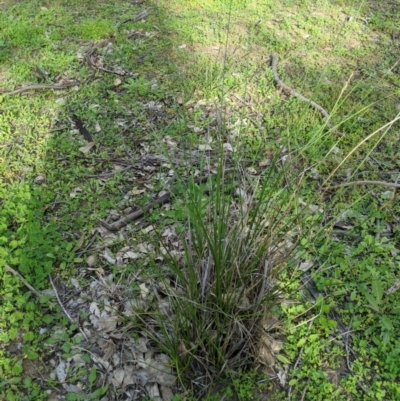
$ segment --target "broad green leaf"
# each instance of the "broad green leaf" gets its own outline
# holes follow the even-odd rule
[[[369,306],[374,310],[379,313],[380,311],[379,306],[375,298],[370,293],[366,292],[364,294],[366,298],[369,303]]]
[[[29,377],[25,377],[24,380],[24,385],[26,388],[30,388],[32,385],[32,379]]]
[[[92,367],[90,370],[89,376],[88,381],[89,379],[89,384],[91,387],[95,381],[97,376],[97,372],[95,367]]]
[[[35,337],[35,336],[33,332],[27,332],[26,334],[25,332],[24,339],[26,341],[32,341]]]
[[[38,353],[31,351],[29,353],[28,351],[27,357],[29,360],[33,360],[38,359],[39,356]]]
[[[99,397],[105,394],[108,390],[108,385],[105,386],[100,388],[96,390],[90,395],[91,397],[91,399],[95,399],[95,397]]]
[[[383,287],[381,281],[377,275],[375,275],[373,276],[372,285],[372,293],[376,300],[378,305],[380,304],[382,299],[383,293]]]
[[[281,362],[289,365],[291,362],[284,356],[280,354],[279,354],[276,356],[279,361]]]
[[[382,315],[381,321],[382,325],[385,329],[389,331],[393,331],[393,326],[390,318],[389,317],[384,315],[383,317]]]

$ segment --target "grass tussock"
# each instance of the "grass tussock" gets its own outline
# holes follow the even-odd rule
[[[300,211],[295,208],[297,191],[291,192],[287,181],[289,169],[276,158],[261,177],[253,178],[237,163],[234,169],[224,169],[224,157],[222,153],[214,174],[209,176],[205,185],[193,179],[185,188],[184,209],[187,220],[186,228],[179,237],[182,252],[176,252],[169,241],[162,239],[163,265],[158,278],[163,293],[162,310],[145,323],[152,336],[172,360],[183,385],[191,384],[197,392],[203,392],[207,386],[216,380],[255,366],[273,364],[274,357],[273,352],[263,340],[266,333],[265,323],[273,314],[280,297],[277,285],[277,279],[281,270],[289,267],[291,252],[301,236]]]

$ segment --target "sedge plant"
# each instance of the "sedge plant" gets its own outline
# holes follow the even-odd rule
[[[279,273],[289,265],[291,252],[302,235],[301,217],[305,212],[304,208],[298,208],[298,191],[301,185],[278,156],[259,178],[255,178],[246,173],[240,161],[233,160],[228,164],[222,142],[211,173],[200,179],[177,177],[178,186],[185,190],[180,192],[182,207],[187,220],[183,230],[179,236],[180,253],[161,235],[159,244],[163,257],[163,265],[156,275],[164,298],[158,312],[142,318],[146,331],[170,357],[182,385],[194,384],[195,393],[201,393],[218,378],[227,378],[236,373],[266,362],[260,358],[265,317],[274,315],[276,306],[280,301],[280,295],[276,285]]]

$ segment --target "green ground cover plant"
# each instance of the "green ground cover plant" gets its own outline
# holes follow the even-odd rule
[[[171,399],[380,400],[400,400],[399,365],[399,205],[397,193],[399,172],[399,31],[400,6],[398,2],[347,1],[177,0],[151,2],[29,1],[2,0],[0,10],[0,400],[52,400]],[[277,54],[279,79],[329,111],[332,130],[318,111],[277,87],[270,63],[270,54]],[[138,210],[144,210],[143,218],[115,231],[105,229],[98,219],[112,226]],[[147,208],[150,202],[168,196],[168,201]],[[142,378],[135,384],[128,377]]]

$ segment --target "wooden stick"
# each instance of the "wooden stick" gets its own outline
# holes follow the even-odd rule
[[[276,54],[272,54],[271,57],[271,66],[275,83],[278,88],[282,89],[285,94],[291,95],[298,98],[303,101],[310,104],[314,108],[319,111],[326,120],[326,124],[329,128],[333,130],[335,134],[339,136],[343,136],[343,134],[337,131],[329,120],[330,120],[330,114],[321,106],[317,103],[309,99],[298,92],[292,88],[286,85],[279,77],[277,70],[277,62],[278,58]]]
[[[171,201],[171,196],[168,192],[162,196],[158,198],[146,205],[143,209],[139,209],[123,217],[119,220],[111,224],[110,224],[103,220],[99,219],[98,218],[98,222],[109,231],[117,231],[131,222],[139,219],[146,213],[153,209],[157,205],[163,205]]]
[[[79,330],[83,336],[86,340],[87,341],[89,341],[85,333],[81,328],[77,322],[73,319],[63,305],[59,296],[57,290],[50,274],[48,277],[54,291],[57,301],[65,315],[72,324],[76,324]]]
[[[22,276],[22,275],[15,270],[10,267],[11,266],[5,265],[5,270],[9,272],[19,278],[24,285],[35,295],[38,297],[42,296],[41,295],[38,291],[31,286]]]
[[[30,91],[33,90],[54,89],[64,89],[69,88],[75,86],[79,84],[79,82],[69,82],[71,83],[60,84],[48,85],[44,84],[25,86],[10,92],[0,92],[0,95],[4,95],[8,96]]]
[[[166,192],[163,196],[157,198],[153,201],[149,203],[142,208],[135,211],[110,224],[105,221],[101,219],[96,220],[104,227],[110,231],[117,231],[129,224],[131,222],[137,220],[142,217],[148,212],[152,210],[156,205],[163,205],[171,202],[172,196],[170,192]],[[214,174],[208,174],[197,178],[193,181],[197,184],[203,183],[207,181],[209,177]],[[233,168],[229,168],[224,170],[224,174],[230,172],[234,170]]]

